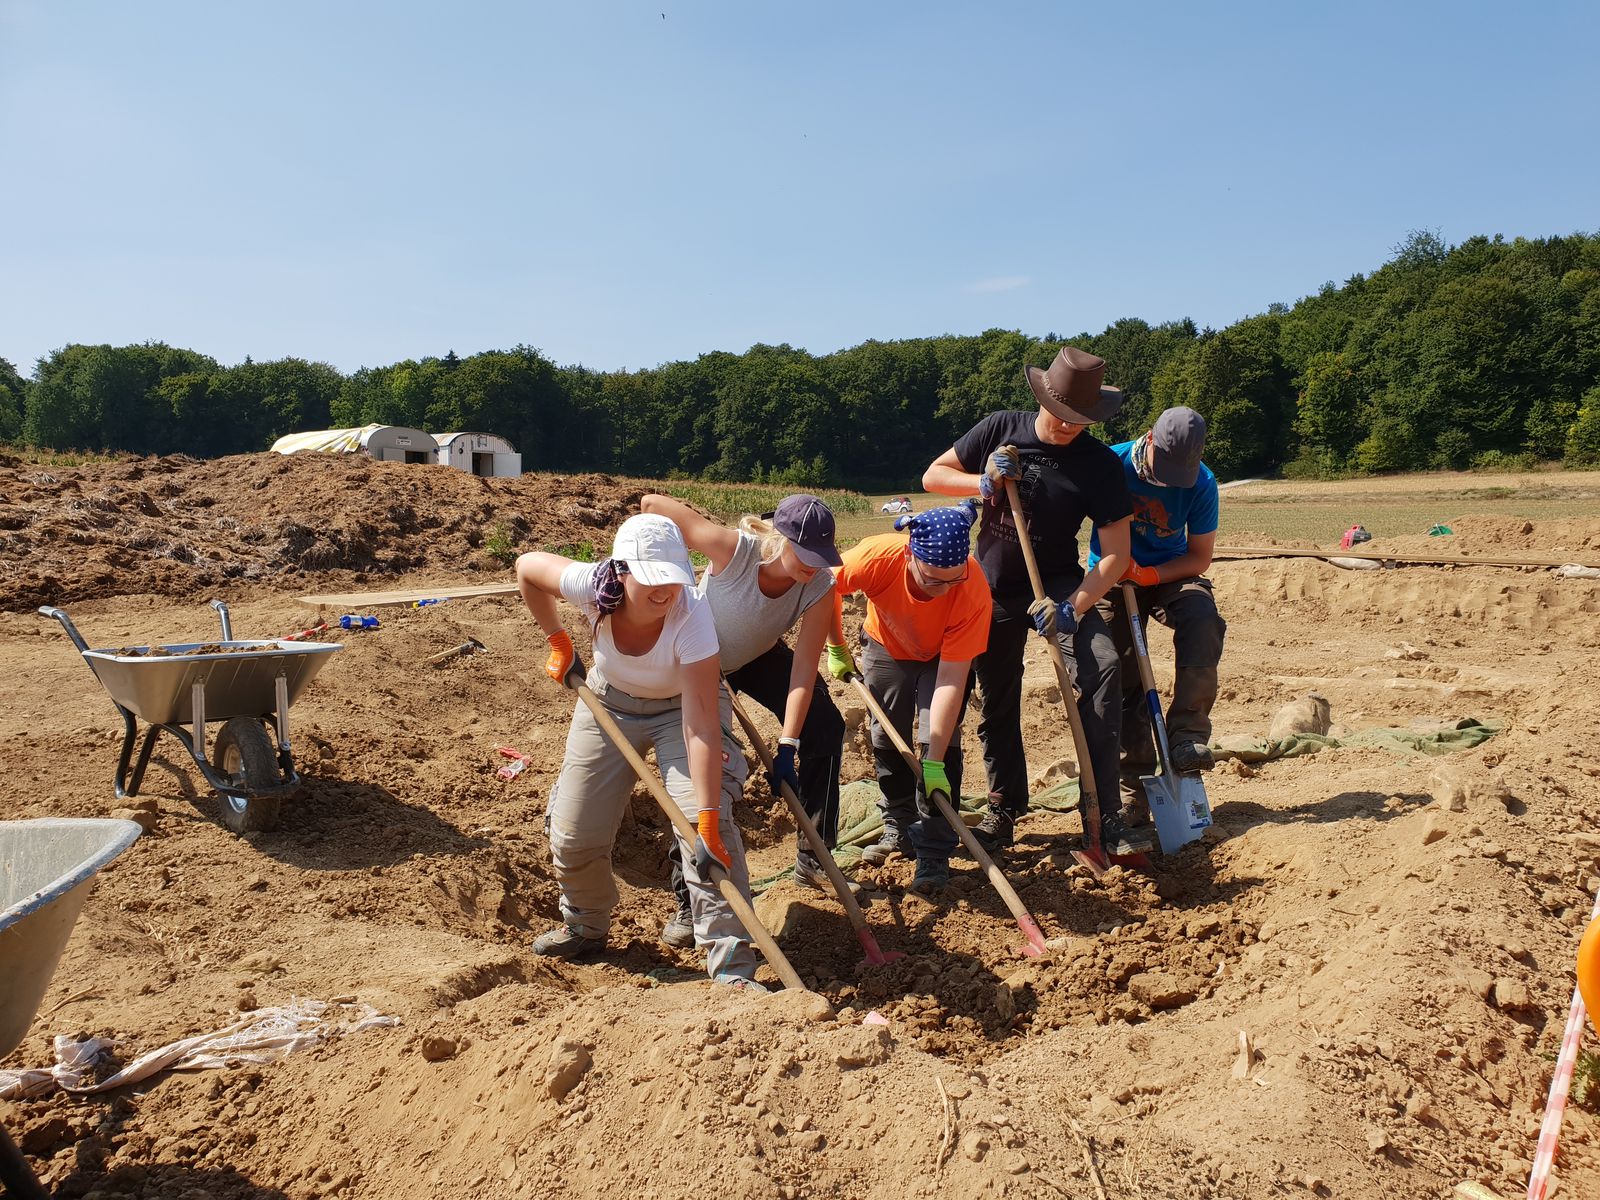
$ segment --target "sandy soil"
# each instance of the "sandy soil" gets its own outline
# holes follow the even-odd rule
[[[527,946],[557,915],[541,822],[572,702],[543,676],[540,639],[512,597],[383,610],[380,629],[353,633],[291,714],[307,787],[272,833],[233,837],[183,749],[163,738],[141,794],[155,827],[99,880],[31,1033],[5,1066],[45,1064],[53,1034],[114,1034],[124,1057],[294,996],[355,996],[404,1021],[268,1066],[164,1077],[117,1094],[0,1104],[0,1117],[59,1195],[117,1196],[1074,1196],[1118,1197],[1444,1196],[1463,1178],[1520,1192],[1571,990],[1572,960],[1600,869],[1590,677],[1600,665],[1600,592],[1592,582],[1489,569],[1352,572],[1305,560],[1219,564],[1214,580],[1231,628],[1217,734],[1264,733],[1279,705],[1315,689],[1344,729],[1498,717],[1507,730],[1476,750],[1441,760],[1357,748],[1209,775],[1214,834],[1140,877],[1117,870],[1098,883],[1070,864],[1076,818],[1033,813],[1004,864],[1055,947],[1046,960],[1023,960],[1016,925],[969,865],[941,905],[905,892],[905,864],[869,874],[878,940],[908,958],[870,971],[836,904],[780,884],[760,904],[819,996],[735,994],[700,981],[697,956],[664,948],[666,828],[641,788],[618,842],[622,902],[606,959],[578,967],[535,960]],[[121,722],[58,626],[29,611],[40,602],[65,603],[93,646],[214,639],[213,594],[229,600],[238,637],[285,635],[313,621],[294,595],[418,579],[478,582],[496,577],[479,547],[497,522],[523,547],[604,537],[641,491],[636,482],[600,478],[481,481],[434,468],[265,455],[202,464],[168,458],[63,470],[0,466],[0,672],[7,679],[0,817],[107,814]],[[1044,658],[1028,663],[1028,747],[1035,776],[1070,755]],[[1574,1109],[1563,1133],[1558,1195],[1600,1195],[1600,1120]],[[789,822],[752,786],[741,818],[759,876],[793,855]],[[498,744],[528,752],[530,769],[503,783]],[[488,653],[425,664],[472,635]],[[844,764],[847,780],[870,769],[858,736]],[[1552,531],[1579,544],[1596,529]],[[1171,642],[1157,632],[1159,675]]]

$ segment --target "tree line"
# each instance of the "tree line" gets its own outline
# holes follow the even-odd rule
[[[1063,343],[1082,347],[1108,360],[1108,379],[1128,394],[1122,412],[1097,433],[1111,441],[1130,437],[1166,406],[1189,404],[1211,423],[1207,460],[1223,479],[1285,472],[1305,476],[1479,466],[1524,466],[1543,459],[1600,464],[1600,234],[1506,241],[1476,236],[1452,248],[1427,231],[1412,233],[1378,270],[1212,331],[1185,319],[1158,324],[1126,317],[1097,334],[1032,336],[1007,330],[863,344],[820,357],[787,345],[756,345],[741,354],[715,352],[645,370],[605,372],[556,364],[532,347],[423,358],[342,374],[330,365],[293,358],[226,366],[203,354],[158,343],[124,346],[71,344],[39,360],[31,379],[0,358],[0,439],[45,448],[211,456],[263,450],[285,432],[376,423],[500,433],[519,447],[526,470],[602,470],[642,476],[888,488],[905,487],[963,431],[992,410],[1033,407],[1022,367],[1047,365]]]

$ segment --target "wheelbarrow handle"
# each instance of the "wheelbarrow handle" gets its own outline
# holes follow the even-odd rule
[[[787,783],[780,783],[781,795],[809,844],[823,866],[837,898],[843,906],[860,942],[869,965],[882,965],[887,961],[867,923],[859,903],[849,889],[848,883],[812,819]],[[773,761],[769,750],[752,720],[730,687],[729,696],[733,712],[766,771],[771,772]]]
[[[40,615],[58,620],[61,624],[69,637],[80,652],[87,652],[88,648],[86,641],[81,635],[68,615],[63,609],[51,606],[40,606],[37,611]]]
[[[681,838],[692,848],[697,833],[688,818],[668,794],[657,776],[630,743],[608,710],[588,686],[569,675],[568,682],[591,712],[597,723],[644,783]],[[756,943],[787,988],[799,991],[809,990],[727,872],[718,863],[711,868],[714,884],[752,939]]]

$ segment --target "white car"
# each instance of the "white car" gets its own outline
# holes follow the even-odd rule
[[[894,497],[882,505],[880,511],[885,514],[900,514],[912,512],[914,507],[908,497]]]

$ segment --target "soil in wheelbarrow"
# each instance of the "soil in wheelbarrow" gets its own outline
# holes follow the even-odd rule
[[[49,1184],[68,1196],[705,1196],[1096,1195],[1080,1128],[1108,1197],[1441,1196],[1469,1177],[1512,1196],[1526,1167],[1571,988],[1572,957],[1600,867],[1591,759],[1597,717],[1582,697],[1600,661],[1595,585],[1485,570],[1346,574],[1316,562],[1220,564],[1214,581],[1230,626],[1217,735],[1264,734],[1278,706],[1312,689],[1330,698],[1337,732],[1494,717],[1506,728],[1479,748],[1440,759],[1356,745],[1210,774],[1214,833],[1140,877],[1117,868],[1097,883],[1070,864],[1074,816],[1031,813],[1003,863],[1053,946],[1047,959],[1024,960],[1017,926],[968,863],[939,903],[908,892],[909,862],[870,871],[869,917],[883,946],[908,957],[871,971],[836,904],[784,882],[759,900],[797,968],[829,1003],[739,994],[701,982],[699,956],[656,940],[668,914],[666,825],[639,788],[617,838],[618,903],[608,955],[580,965],[536,959],[528,943],[559,920],[543,822],[573,703],[542,675],[543,643],[513,597],[386,610],[381,628],[356,634],[294,707],[289,724],[308,785],[272,833],[230,836],[181,746],[162,743],[140,799],[154,828],[98,882],[33,1030],[6,1066],[48,1064],[53,1034],[116,1035],[124,1057],[296,996],[355,996],[404,1021],[266,1066],[162,1077],[116,1096],[0,1103],[0,1114]],[[109,796],[119,726],[102,690],[55,626],[25,613],[0,613],[2,816],[99,815],[124,805]],[[193,643],[217,637],[203,594],[159,595],[145,591],[74,603],[73,616],[96,644]],[[1023,699],[1030,775],[1073,772],[1047,662],[1030,649]],[[302,577],[225,590],[240,637],[274,637],[306,627]],[[793,829],[754,780],[739,818],[758,878],[792,862]],[[1564,1126],[1557,1195],[1600,1194],[1597,1116],[1579,1103]],[[849,725],[844,778],[872,772],[852,694],[835,690]],[[488,649],[424,671],[417,664],[472,637]],[[500,745],[528,755],[527,770],[502,782]],[[972,714],[965,734],[970,784],[981,770]],[[1157,674],[1170,675],[1170,638],[1156,631]]]
[[[207,643],[183,649],[164,646],[140,646],[120,648],[114,652],[120,657],[178,657],[223,654],[251,654],[272,653],[278,648],[274,645],[258,646],[246,646],[223,643]]]

